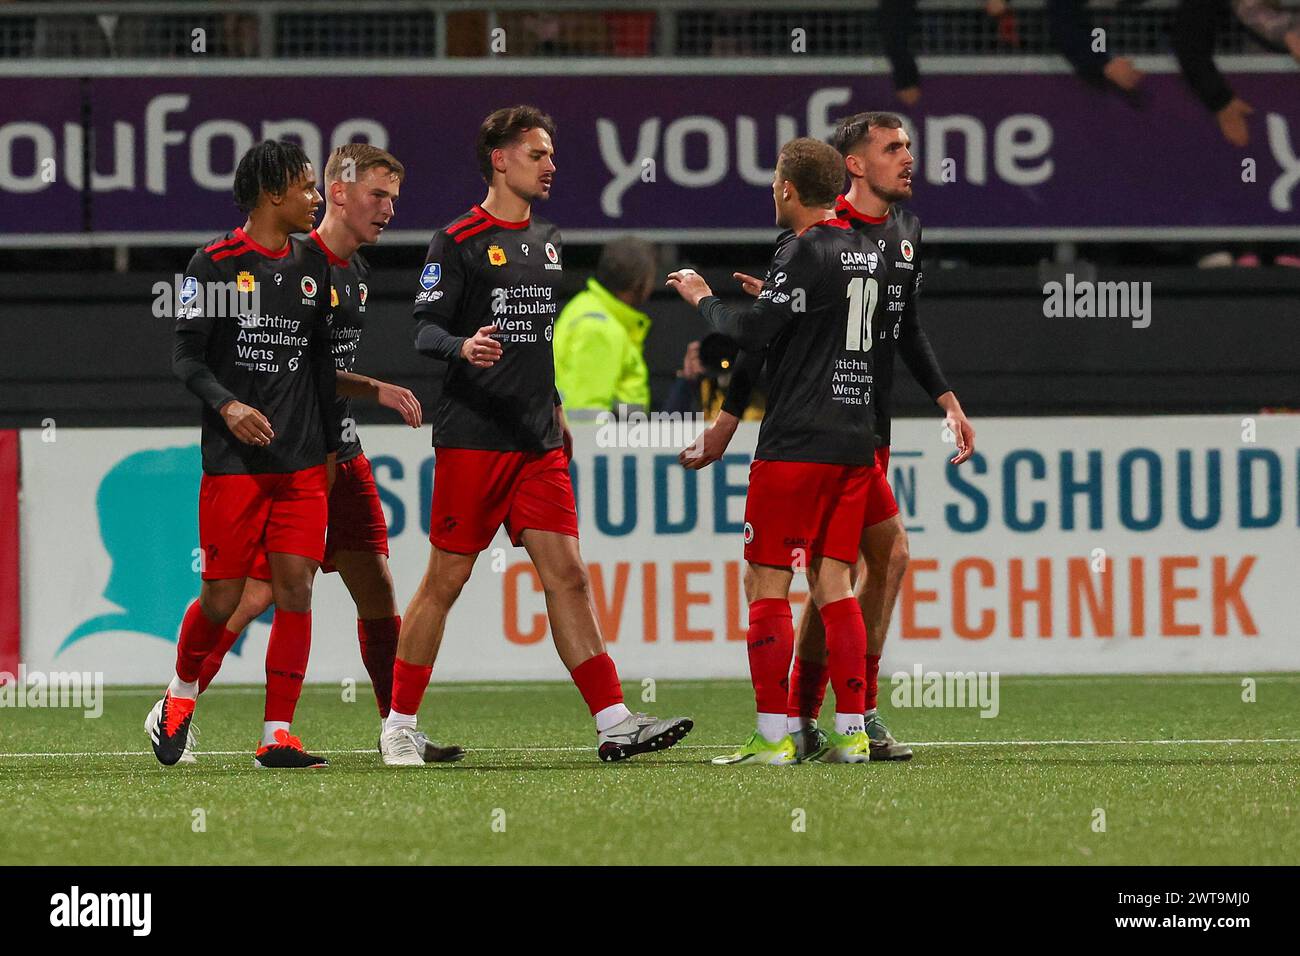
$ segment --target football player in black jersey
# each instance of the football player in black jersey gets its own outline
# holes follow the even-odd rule
[[[951,463],[964,463],[974,451],[974,431],[938,365],[918,317],[921,231],[918,217],[896,204],[911,198],[913,161],[909,138],[897,114],[868,111],[840,120],[830,142],[844,156],[851,188],[836,201],[836,213],[873,240],[897,277],[888,284],[883,309],[896,320],[878,323],[875,345],[877,463],[880,470],[869,491],[867,525],[861,536],[861,559],[855,571],[855,592],[862,607],[868,633],[868,666],[867,731],[872,739],[872,760],[908,760],[913,751],[893,738],[876,709],[880,659],[892,612],[908,561],[907,537],[888,479],[894,350],[899,352],[913,375],[945,413],[945,433],[952,436],[958,450]],[[799,624],[795,663],[790,683],[790,725],[793,730],[817,716],[827,681],[823,630],[818,615],[804,613]],[[763,357],[741,354],[722,413],[694,448],[682,453],[685,466],[699,469],[720,457],[745,410]],[[758,278],[735,273],[746,292],[756,296],[763,285]]]
[[[324,554],[329,475],[326,461],[341,445],[328,321],[329,261],[316,244],[291,235],[311,228],[320,200],[313,169],[302,149],[294,143],[267,141],[253,147],[239,160],[234,179],[234,199],[247,218],[245,224],[194,253],[179,296],[172,370],[203,403],[202,432],[203,473],[199,505],[202,589],[180,626],[174,679],[145,722],[159,761],[171,766],[184,756],[203,662],[219,640],[256,563],[266,559],[276,606],[266,657],[267,684],[263,734],[253,762],[260,768],[319,768],[328,762],[305,751],[290,727],[304,678],[310,646],[312,581]]]
[[[671,273],[669,283],[719,332],[732,336],[745,351],[768,354],[769,383],[767,405],[751,470],[745,508],[744,548],[749,619],[747,633],[748,656],[758,712],[756,730],[738,752],[714,759],[715,764],[789,765],[801,757],[851,763],[867,762],[871,742],[865,730],[866,634],[860,606],[853,596],[851,576],[866,515],[868,492],[876,473],[873,426],[873,332],[882,288],[892,277],[876,246],[831,211],[843,181],[844,161],[829,144],[801,137],[781,146],[772,189],[777,223],[786,229],[752,310],[737,314],[713,295],[704,279],[690,270]],[[787,714],[794,635],[788,590],[796,571],[806,572],[812,602],[824,623],[830,675],[836,698],[834,730],[792,734]]]
[[[367,398],[398,412],[409,426],[417,428],[423,423],[420,402],[409,389],[354,373],[353,366],[365,325],[371,286],[370,268],[359,247],[376,243],[392,219],[406,170],[389,152],[367,143],[347,143],[335,149],[325,164],[326,215],[309,237],[330,262],[331,347],[338,375],[336,404],[343,429],[342,444],[335,457],[335,478],[329,494],[329,515],[323,571],[338,571],[357,607],[357,632],[363,663],[370,677],[381,719],[388,715],[400,622],[388,560],[387,525],[370,466],[357,435],[350,399]],[[199,679],[200,694],[209,685],[240,633],[273,603],[268,566],[264,559],[250,572],[239,607],[227,623],[222,639],[205,660]],[[457,747],[440,747],[419,733],[420,752],[430,763],[459,759],[464,751]]]
[[[555,170],[552,120],[535,107],[519,106],[494,111],[480,126],[476,150],[480,172],[488,187],[486,198],[433,235],[415,298],[416,350],[449,364],[441,395],[431,415],[436,458],[431,510],[431,557],[424,577],[403,618],[394,673],[392,706],[380,744],[386,764],[412,767],[423,763],[415,736],[416,714],[426,690],[450,608],[468,579],[477,557],[504,523],[513,544],[525,547],[542,581],[554,645],[595,719],[600,759],[615,760],[672,746],[692,728],[689,718],[661,720],[629,712],[593,611],[587,571],[579,550],[577,516],[569,473],[571,440],[555,386],[552,341],[562,266],[560,231],[533,214],[535,204],[549,197]]]

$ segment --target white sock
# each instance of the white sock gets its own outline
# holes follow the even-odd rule
[[[595,723],[598,733],[606,731],[629,717],[632,712],[621,702],[599,710],[594,716]]]
[[[787,717],[787,731],[792,734],[801,731],[812,724],[812,720],[799,717]]]
[[[291,723],[283,721],[265,721],[262,742],[263,745],[271,745],[276,743],[275,734],[278,730],[290,731]]]
[[[174,676],[168,686],[168,693],[174,697],[195,700],[198,695],[198,681],[187,682],[180,679],[179,676]]]
[[[838,712],[835,715],[835,729],[838,734],[849,735],[864,731],[865,727],[865,717],[861,714],[842,714]]]
[[[787,717],[784,713],[778,714],[772,714],[758,713],[757,718],[757,729],[760,735],[770,743],[779,743],[787,734]]]
[[[390,713],[384,722],[384,727],[385,731],[395,730],[401,728],[406,728],[414,730],[417,724],[417,717],[413,714],[409,715],[400,713],[395,710],[390,709]]]

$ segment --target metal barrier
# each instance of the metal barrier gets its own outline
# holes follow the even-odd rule
[[[183,59],[201,55],[220,58],[374,58],[419,59],[453,57],[769,57],[799,53],[816,57],[879,55],[883,48],[878,24],[879,0],[842,4],[821,0],[756,0],[702,4],[688,0],[651,0],[621,4],[606,0],[498,0],[489,4],[472,0],[320,0],[309,3],[279,1],[108,2],[37,2],[0,6],[0,59]],[[1044,0],[1015,0],[1014,27],[988,16],[979,0],[920,0],[912,34],[912,50],[919,55],[1039,55],[1052,52]],[[1112,51],[1138,55],[1168,51],[1167,29],[1176,8],[1175,0],[1152,0],[1138,7],[1109,1],[1088,7]],[[1227,18],[1217,44],[1221,53],[1256,52],[1260,47],[1234,17]]]

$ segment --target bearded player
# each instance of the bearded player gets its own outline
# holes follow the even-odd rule
[[[392,154],[367,143],[349,143],[334,149],[325,166],[326,215],[309,237],[330,262],[331,348],[338,374],[337,414],[343,425],[342,444],[336,456],[335,478],[329,496],[329,515],[323,572],[338,572],[356,605],[359,652],[370,679],[382,722],[390,710],[393,668],[401,622],[388,563],[387,525],[370,465],[357,436],[350,400],[363,397],[398,412],[407,424],[418,429],[422,418],[420,403],[411,390],[352,372],[366,321],[371,285],[370,268],[359,249],[377,243],[392,219],[406,170]],[[222,640],[206,659],[199,677],[200,694],[209,685],[240,633],[274,602],[265,560],[249,574],[238,610],[226,624]],[[461,759],[464,752],[460,747],[440,747],[421,734],[416,737],[423,760],[437,762]]]
[[[436,460],[430,524],[431,554],[426,573],[403,618],[394,670],[392,705],[380,743],[385,762],[399,767],[422,765],[416,734],[417,715],[444,632],[447,615],[469,577],[476,558],[504,523],[512,544],[525,548],[542,582],[554,645],[595,720],[599,757],[607,762],[673,746],[694,726],[689,718],[658,719],[629,711],[594,614],[586,568],[579,551],[577,515],[568,467],[572,443],[554,380],[552,341],[562,269],[560,232],[533,214],[533,205],[549,197],[555,172],[552,120],[535,107],[519,106],[494,111],[481,125],[476,144],[478,167],[488,187],[486,198],[434,234],[414,304],[417,351],[449,365],[442,392],[432,416]]]
[[[830,142],[843,155],[850,183],[849,191],[836,200],[836,213],[877,246],[895,276],[883,291],[880,315],[894,319],[878,321],[874,338],[876,459],[879,469],[869,490],[866,525],[860,539],[861,558],[855,572],[855,594],[861,606],[868,632],[866,730],[871,739],[871,760],[909,760],[912,749],[894,739],[877,711],[879,661],[909,555],[907,537],[888,478],[894,360],[896,349],[915,378],[945,413],[945,427],[955,440],[957,452],[950,462],[960,465],[974,453],[974,431],[942,373],[918,317],[917,306],[921,282],[920,262],[921,230],[917,216],[896,204],[911,198],[913,162],[908,135],[896,114],[869,111],[839,121]],[[804,613],[800,619],[794,668],[790,678],[789,725],[792,732],[814,725],[825,691],[827,677],[824,628],[818,614]],[[683,465],[699,469],[722,456],[746,407],[764,356],[747,352],[739,357],[723,412],[701,438],[699,446],[682,452]],[[756,277],[735,273],[746,292],[757,296],[763,284]]]

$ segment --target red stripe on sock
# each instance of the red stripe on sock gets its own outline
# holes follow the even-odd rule
[[[412,715],[417,713],[431,677],[432,665],[415,665],[397,656],[394,661],[391,700],[391,708],[401,714]]]
[[[358,619],[358,636],[362,661],[370,677],[379,712],[384,718],[390,713],[393,688],[393,675],[401,623],[400,615],[388,618],[372,619]]]
[[[266,697],[264,720],[292,722],[304,679],[310,651],[311,635],[311,612],[295,612],[277,608],[274,615],[266,656]]]
[[[860,608],[855,598],[850,597],[822,606],[820,612],[826,635],[830,680],[836,694],[836,712],[846,714],[860,714],[865,712],[866,686],[866,631]]]
[[[585,661],[572,670],[571,677],[582,695],[592,716],[606,708],[623,702],[624,698],[615,665],[611,657],[606,653],[601,653]]]
[[[758,712],[776,714],[787,712],[789,696],[789,675],[794,646],[794,634],[791,608],[788,599],[763,599],[752,602],[749,607],[749,626],[747,630],[747,648],[751,675]]]

